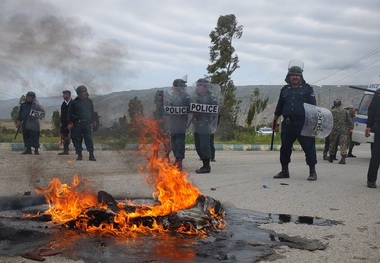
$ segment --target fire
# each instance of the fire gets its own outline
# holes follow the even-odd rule
[[[95,232],[103,234],[111,234],[121,236],[133,236],[141,234],[161,233],[170,231],[166,221],[173,214],[181,210],[191,208],[202,194],[198,188],[188,180],[188,175],[185,171],[181,171],[175,166],[169,164],[167,159],[160,157],[161,148],[168,136],[160,129],[158,121],[144,118],[137,120],[138,125],[136,128],[139,132],[141,148],[140,153],[147,157],[148,164],[140,169],[146,175],[145,181],[153,190],[153,198],[158,201],[156,205],[138,205],[131,203],[127,206],[134,207],[134,211],[126,210],[126,204],[121,202],[117,204],[118,211],[111,211],[107,204],[98,200],[96,191],[92,188],[86,180],[80,180],[78,174],[74,175],[71,185],[63,184],[55,177],[46,188],[36,188],[37,193],[44,194],[49,206],[45,213],[51,215],[53,221],[62,224],[69,225],[74,223],[77,228],[89,232]],[[193,226],[186,224],[178,227],[174,231],[185,233],[194,234],[205,233]],[[220,216],[211,209],[207,212],[220,221]]]

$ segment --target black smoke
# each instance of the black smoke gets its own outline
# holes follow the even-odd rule
[[[103,39],[96,37],[92,28],[79,17],[61,16],[53,6],[43,1],[1,1],[0,6],[0,31],[2,36],[0,42],[0,79],[1,95],[6,97],[14,93],[14,89],[22,92],[18,97],[29,90],[33,90],[40,96],[59,96],[61,91],[82,84],[86,85],[92,94],[96,93],[101,94],[118,88],[125,82],[126,72],[128,50],[126,45],[115,39]]]

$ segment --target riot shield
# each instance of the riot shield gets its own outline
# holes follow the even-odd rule
[[[32,130],[36,130],[36,131],[40,130],[40,122],[45,116],[45,112],[41,105],[38,102],[34,101],[33,101],[30,112],[28,118],[26,122],[26,128]]]
[[[186,133],[187,126],[190,101],[190,97],[185,86],[173,86],[164,89],[164,115],[165,125],[168,129],[170,133]]]
[[[220,85],[216,84],[208,83],[199,83],[197,82],[195,86],[188,87],[189,93],[191,96],[189,121],[188,126],[189,131],[192,131],[196,133],[210,134],[214,134],[216,132],[218,123],[219,109],[220,94],[221,90]]]
[[[327,137],[330,133],[333,127],[333,117],[331,111],[325,108],[315,106],[310,104],[304,103],[305,115],[305,120],[303,128],[300,135],[311,137],[323,138]]]

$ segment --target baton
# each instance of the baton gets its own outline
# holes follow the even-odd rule
[[[15,140],[19,132],[21,127],[21,122],[17,129],[15,134],[14,139]]]
[[[274,137],[274,133],[275,133],[274,129],[272,129],[271,142],[270,150],[273,150]]]
[[[355,86],[348,86],[351,88],[359,90],[366,91],[378,94],[380,94],[380,91],[376,90],[373,90],[359,87]]]

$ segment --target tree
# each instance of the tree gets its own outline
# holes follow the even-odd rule
[[[227,140],[233,139],[237,116],[240,109],[239,105],[241,101],[236,99],[235,92],[236,88],[231,77],[235,70],[239,68],[238,64],[239,60],[232,45],[232,42],[234,38],[240,39],[243,32],[243,26],[238,24],[235,15],[231,14],[230,15],[220,16],[218,20],[217,25],[213,31],[209,35],[213,46],[210,46],[210,61],[211,63],[207,68],[208,73],[212,75],[211,80],[214,83],[218,83],[221,87],[221,95],[220,116],[221,114],[219,129],[218,133],[222,139]]]
[[[260,97],[260,92],[258,88],[255,88],[251,96],[251,104],[249,108],[247,116],[246,121],[247,126],[251,126],[253,120],[254,122],[254,127],[255,131],[257,130],[258,120],[257,115],[266,109],[267,106],[269,98],[268,97],[264,99]]]
[[[11,113],[11,119],[14,121],[16,121],[17,118],[20,110],[20,105],[25,102],[26,97],[24,96],[26,95],[22,95],[19,100],[19,104],[18,105],[13,107]]]
[[[129,101],[128,106],[128,113],[132,123],[134,123],[137,116],[143,116],[143,105],[141,101],[135,96],[134,98]]]
[[[60,112],[57,110],[55,110],[52,115],[52,121],[53,129],[58,131],[60,128]]]

